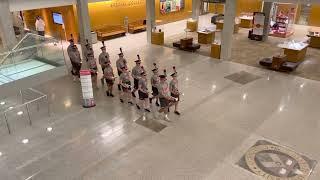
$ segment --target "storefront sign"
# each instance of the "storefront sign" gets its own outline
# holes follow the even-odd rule
[[[122,0],[114,0],[110,3],[110,7],[113,8],[125,7],[129,7],[143,5],[145,4],[145,1],[143,0],[124,0],[126,1]]]

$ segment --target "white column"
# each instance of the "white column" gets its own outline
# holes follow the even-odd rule
[[[201,0],[192,0],[192,18],[193,20],[197,20],[197,21],[199,20],[200,12],[201,4]]]
[[[231,55],[232,43],[234,31],[234,27],[236,14],[236,0],[227,0],[225,4],[225,5],[224,24],[222,32],[221,41],[221,58],[224,60],[230,60]]]
[[[268,39],[270,28],[271,11],[272,10],[273,2],[264,2],[263,5],[263,12],[265,15],[265,19],[263,33],[263,41],[265,41]]]
[[[9,0],[0,0],[0,35],[4,48],[8,49],[9,50],[15,46],[17,42],[13,27],[12,15],[9,8]]]
[[[146,17],[147,33],[147,42],[150,43],[151,43],[152,28],[153,29],[155,25],[155,0],[146,0]]]
[[[88,6],[88,0],[76,0],[77,2],[77,6],[76,4],[77,10],[79,31],[80,37],[80,41],[83,57],[84,59],[84,55],[86,50],[85,43],[86,45],[86,39],[88,39],[91,44],[92,42],[91,33],[91,29],[89,13]]]

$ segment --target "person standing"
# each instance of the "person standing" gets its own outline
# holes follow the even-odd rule
[[[104,75],[104,71],[106,67],[108,64],[109,63],[111,64],[110,60],[109,55],[106,51],[106,47],[105,46],[104,41],[102,41],[103,46],[100,48],[102,52],[100,53],[99,58],[99,63],[101,67],[103,73]],[[104,84],[104,78],[102,78],[101,81],[102,84]]]
[[[127,70],[127,61],[124,57],[124,55],[121,47],[120,49],[119,58],[116,62],[116,65],[119,78],[120,77],[122,73],[123,72],[123,68],[126,68]],[[119,79],[118,88],[119,92],[121,89],[121,87],[120,78]]]
[[[45,23],[39,15],[38,17],[37,15],[35,24],[36,30],[38,33],[38,35],[43,36],[45,35],[45,25],[46,27]]]
[[[158,98],[159,93],[158,88],[160,81],[159,75],[158,73],[158,69],[156,65],[156,63],[154,63],[154,68],[153,71],[152,69],[153,75],[150,80],[152,88],[152,96],[154,96],[150,98],[150,104],[152,104],[152,100],[155,99],[156,99],[156,106],[159,106],[159,96]]]
[[[113,92],[113,88],[115,77],[113,72],[113,68],[112,68],[110,60],[109,62],[108,60],[104,69],[104,77],[106,81],[107,86],[107,90],[106,92],[107,96],[114,97]]]
[[[139,84],[138,91],[140,103],[140,105],[137,104],[138,109],[143,108],[146,112],[150,112],[149,106],[149,102],[148,100],[149,96],[147,85],[148,87],[147,80],[147,76],[146,72],[142,72],[141,75],[141,77],[139,79]]]
[[[177,101],[174,102],[175,108],[174,113],[178,115],[180,115],[180,112],[178,112],[178,104],[180,100],[180,93],[178,89],[178,83],[177,76],[177,72],[175,67],[173,67],[174,72],[175,73],[171,74],[172,80],[171,80],[169,85],[171,96],[177,100]]]
[[[125,99],[128,103],[129,104],[133,105],[132,101],[131,90],[131,81],[129,72],[127,67],[122,67],[121,74],[119,80],[119,82],[121,86],[121,90],[122,90],[120,94],[120,102],[123,104]]]
[[[131,74],[134,80],[134,88],[132,92],[132,96],[135,97],[136,97],[135,94],[136,90],[137,91],[139,87],[139,80],[141,76],[141,75],[144,71],[143,67],[141,65],[141,60],[139,55],[137,55],[138,58],[139,59],[135,61],[136,65],[132,70],[132,73]]]
[[[164,113],[165,116],[164,117],[165,120],[170,121],[168,117],[168,116],[169,110],[168,112],[169,107],[173,105],[173,101],[174,103],[176,100],[176,99],[169,95],[169,86],[166,80],[166,75],[160,75],[160,81],[158,89],[159,91],[159,95],[160,107],[159,113]]]
[[[89,59],[89,58],[87,57],[92,56],[94,57],[94,52],[92,47],[87,38],[86,40],[86,46],[85,44],[86,48],[85,56],[87,63]]]
[[[91,73],[92,83],[95,89],[98,89],[97,81],[98,69],[96,61],[96,58],[94,58],[94,54],[92,53],[88,54],[87,55],[87,59],[89,66],[89,68]]]
[[[76,81],[76,78],[80,78],[80,74],[81,66],[82,65],[80,53],[77,47],[74,43],[74,41],[71,34],[71,39],[69,40],[70,44],[67,49],[67,52],[72,65],[72,69],[71,72],[73,76],[73,80]]]

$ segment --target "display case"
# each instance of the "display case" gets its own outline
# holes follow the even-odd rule
[[[241,13],[239,17],[240,21],[240,25],[238,25],[242,28],[252,28],[253,24],[253,14],[251,13]]]

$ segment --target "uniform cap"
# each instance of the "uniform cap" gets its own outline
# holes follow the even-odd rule
[[[155,72],[158,71],[158,68],[156,68],[151,71]]]
[[[135,61],[133,61],[137,63],[142,61],[139,59]]]
[[[104,50],[107,48],[104,46],[103,46],[99,49]]]
[[[70,34],[71,38],[67,41],[71,42],[74,42],[73,34]]]
[[[147,73],[143,72],[139,75],[143,76],[146,75],[146,74]]]
[[[177,75],[177,73],[175,71],[174,73],[170,75],[173,77],[176,77]]]

